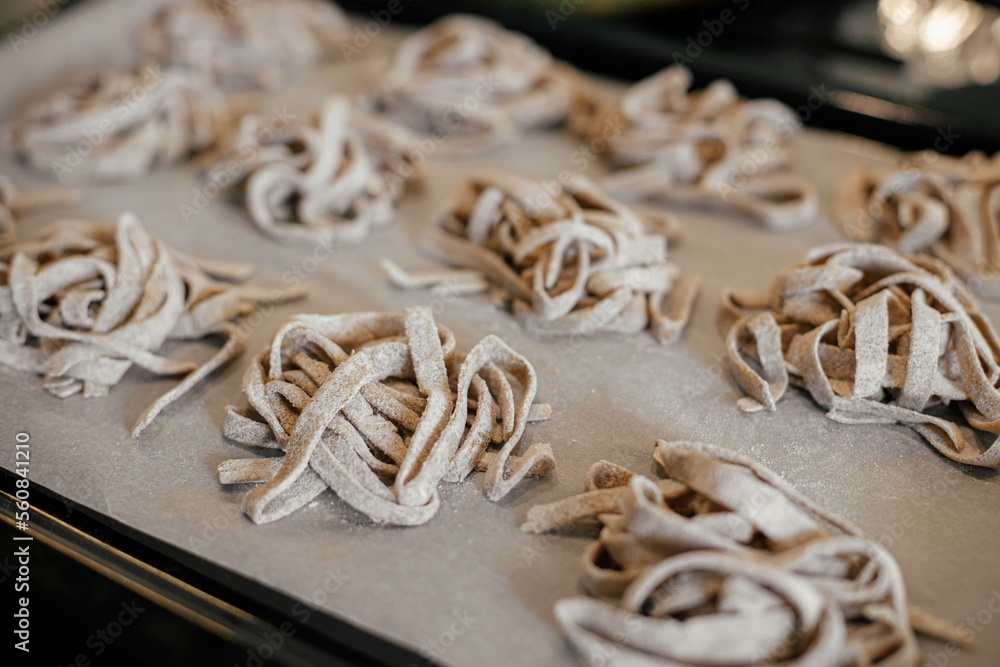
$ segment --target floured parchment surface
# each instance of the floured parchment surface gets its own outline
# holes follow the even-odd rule
[[[587,157],[589,143],[564,132],[531,133],[528,141],[480,160],[429,160],[425,191],[401,202],[397,222],[360,245],[328,257],[310,245],[281,245],[252,228],[240,203],[205,189],[194,167],[164,168],[136,184],[99,186],[84,191],[74,216],[113,221],[122,210],[136,211],[150,231],[172,247],[202,256],[258,262],[253,281],[263,285],[309,280],[310,296],[263,313],[248,330],[247,351],[264,349],[281,323],[296,312],[398,311],[421,303],[455,333],[458,348],[469,349],[487,334],[496,334],[533,362],[539,377],[539,396],[552,405],[553,419],[532,425],[530,442],[550,442],[559,467],[549,476],[518,487],[497,504],[483,496],[483,474],[474,472],[462,485],[441,485],[442,510],[426,525],[410,528],[377,528],[329,494],[274,524],[255,525],[238,510],[245,488],[220,486],[214,471],[221,461],[245,456],[246,448],[222,438],[225,406],[245,404],[240,387],[250,351],[186,395],[133,442],[128,431],[134,416],[177,381],[131,370],[105,399],[50,397],[35,377],[0,368],[1,465],[13,469],[13,435],[22,430],[31,434],[31,478],[36,482],[140,530],[449,665],[545,664],[556,667],[578,665],[552,615],[554,601],[580,593],[579,561],[592,537],[531,536],[517,530],[530,506],[580,493],[588,466],[602,458],[655,478],[652,450],[656,438],[720,442],[785,476],[796,489],[881,541],[899,561],[912,603],[955,623],[972,616],[978,649],[950,657],[941,644],[921,643],[931,655],[942,654],[950,667],[994,664],[1000,652],[1000,618],[987,606],[999,597],[1000,483],[996,473],[950,462],[904,426],[836,424],[804,392],[791,388],[776,413],[746,415],[735,406],[742,393],[724,368],[725,341],[715,328],[718,295],[724,286],[764,287],[779,269],[803,257],[810,247],[842,239],[827,217],[801,233],[779,236],[738,219],[681,212],[683,238],[671,251],[683,274],[703,276],[702,292],[690,324],[677,344],[662,346],[649,335],[605,335],[564,341],[536,339],[488,299],[393,288],[377,262],[386,255],[409,269],[441,267],[416,247],[468,173],[487,168],[519,171],[534,178],[553,179],[564,169],[599,178],[607,167]],[[81,67],[126,66],[134,56],[130,30],[152,10],[148,3],[98,1],[73,7],[15,52],[5,43],[0,55],[6,105]],[[260,107],[265,118],[310,113],[329,92],[358,90],[388,58],[400,34],[383,30],[352,65],[337,62],[302,74]],[[806,131],[795,166],[820,187],[824,212],[838,174],[858,165],[893,159],[867,142]],[[4,155],[0,167],[23,191],[59,184],[38,178]],[[19,238],[30,238],[59,212],[36,210],[20,216]],[[163,352],[206,360],[214,348],[195,343],[166,347]],[[1000,323],[1000,308],[986,302],[985,313]]]

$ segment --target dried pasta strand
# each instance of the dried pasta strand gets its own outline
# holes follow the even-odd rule
[[[435,287],[463,295],[481,294],[489,290],[490,284],[481,272],[473,270],[449,270],[405,271],[389,258],[383,258],[380,264],[390,281],[395,285],[403,289],[417,289],[431,287]]]
[[[661,213],[635,211],[612,198],[583,176],[578,176],[552,193],[541,183],[518,175],[498,172],[480,175],[469,180],[458,194],[454,207],[443,214],[428,240],[428,247],[444,261],[464,267],[461,271],[407,273],[386,259],[382,264],[391,281],[402,289],[431,286],[456,294],[481,292],[491,283],[503,290],[512,310],[528,329],[542,336],[587,335],[602,332],[636,333],[648,329],[661,343],[677,340],[690,319],[700,284],[699,279],[680,279],[680,270],[667,259],[668,235],[676,231],[671,218]]]
[[[160,375],[186,375],[183,381],[156,401],[133,428],[132,435],[137,436],[157,414],[203,378],[235,357],[243,347],[231,320],[265,302],[276,303],[303,295],[304,289],[256,289],[231,283],[232,276],[246,276],[246,267],[194,259],[171,250],[145,231],[135,214],[124,213],[115,225],[69,219],[51,224],[40,239],[0,247],[0,363],[43,376],[46,389],[61,398],[82,392],[86,396],[104,396],[134,364]],[[223,347],[204,364],[172,360],[157,354],[168,339],[198,339],[210,334],[224,337]]]
[[[543,476],[553,469],[555,462],[550,445],[537,442],[519,455],[514,454],[527,423],[549,419],[551,407],[534,403],[537,381],[532,364],[495,336],[487,336],[466,355],[457,351],[453,334],[433,319],[430,309],[415,306],[402,313],[351,313],[331,316],[299,315],[284,325],[247,371],[243,387],[252,408],[248,411],[227,410],[224,436],[243,444],[281,449],[282,455],[272,459],[227,460],[219,468],[220,483],[260,483],[243,497],[243,510],[256,523],[266,523],[286,516],[329,488],[343,501],[376,522],[398,525],[417,525],[428,521],[438,511],[440,482],[460,482],[474,470],[485,471],[487,498],[498,501],[525,477]],[[515,399],[510,377],[519,385],[520,399]]]
[[[912,427],[942,454],[961,463],[992,468],[1000,468],[1000,450],[995,437],[984,450],[969,433],[1000,433],[1000,338],[974,297],[944,263],[926,256],[900,254],[888,247],[864,244],[836,244],[813,249],[804,260],[779,272],[768,294],[730,292],[724,293],[720,321],[727,338],[727,355],[735,379],[749,396],[737,402],[742,410],[774,409],[789,383],[805,387],[833,420],[845,423],[899,423]],[[954,421],[927,413],[929,407],[957,403],[971,429],[964,429]],[[760,364],[762,374],[748,363],[748,357]]]
[[[583,519],[596,518],[602,526],[598,539],[584,555],[583,584],[592,597],[572,597],[555,603],[555,616],[571,645],[592,665],[644,665],[871,664],[920,665],[922,660],[914,629],[950,640],[959,636],[955,627],[907,604],[905,585],[894,558],[850,523],[827,512],[797,492],[778,475],[733,451],[705,443],[657,441],[655,456],[669,477],[653,481],[602,460],[590,469],[584,494],[531,508],[521,530],[538,532],[567,527]]]

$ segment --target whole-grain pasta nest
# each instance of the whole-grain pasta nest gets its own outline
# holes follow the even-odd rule
[[[977,300],[943,262],[925,255],[904,255],[884,246],[861,244],[835,244],[812,249],[803,261],[779,271],[769,290],[724,292],[719,324],[726,335],[729,365],[739,385],[750,395],[737,402],[743,411],[773,410],[790,383],[805,387],[832,419],[845,423],[901,423],[914,429],[944,455],[963,464],[1000,468],[1000,448],[995,441],[983,449],[978,438],[1000,432],[1000,342],[991,321],[981,313]],[[956,405],[968,426],[943,408]]]
[[[389,261],[384,263],[393,282],[402,287],[437,286],[463,294],[498,287],[503,299],[530,330],[542,336],[575,336],[606,332],[637,333],[647,329],[661,342],[676,340],[688,322],[698,290],[698,278],[681,279],[679,267],[667,260],[668,238],[677,234],[677,225],[669,214],[635,210],[610,197],[587,178],[577,175],[566,183],[544,183],[513,174],[496,172],[473,177],[463,185],[452,208],[443,213],[425,245],[442,260],[464,268],[460,272],[405,272]]]
[[[957,158],[926,152],[902,158],[898,165],[890,167],[860,167],[846,175],[839,183],[834,208],[834,219],[853,241],[876,241],[890,246],[903,253],[927,253],[945,262],[977,295],[990,299],[1000,299],[1000,183],[1000,158],[976,152]]]
[[[522,531],[538,533],[583,525],[597,519],[600,537],[584,552],[582,586],[586,594],[557,601],[554,614],[570,643],[590,665],[729,665],[733,667],[768,664],[823,665],[921,665],[923,656],[913,630],[965,644],[969,639],[956,628],[907,603],[906,589],[898,564],[888,552],[847,521],[825,511],[800,494],[775,473],[730,450],[700,442],[669,442],[657,440],[655,458],[668,477],[653,480],[606,461],[596,462],[588,472],[585,493],[529,509]]]
[[[491,20],[471,15],[450,15],[407,37],[398,49],[390,66],[379,79],[371,98],[374,108],[420,132],[431,135],[436,139],[435,152],[451,155],[467,155],[486,151],[516,142],[529,130],[560,123],[565,119],[579,79],[568,67],[555,62],[549,53],[524,35],[509,31]]]
[[[138,29],[137,40],[148,55],[162,62],[200,70],[226,85],[276,88],[287,82],[298,71],[334,54],[350,36],[350,23],[343,11],[330,0],[183,0],[161,8]]]
[[[317,241],[327,245],[356,245],[369,236],[372,231],[386,227],[394,220],[396,202],[419,177],[411,134],[403,127],[383,119],[367,118],[353,110],[347,97],[335,96],[325,101],[315,116],[301,122],[291,122],[262,141],[261,116],[255,113],[245,115],[214,164],[207,169],[205,177],[228,188],[240,188],[251,219],[264,233],[284,239]]]
[[[89,397],[103,397],[134,365],[158,375],[184,375],[182,381],[150,406],[132,430],[137,436],[160,411],[241,351],[243,342],[231,320],[254,310],[260,303],[275,303],[300,296],[304,290],[253,287],[235,284],[246,279],[253,267],[248,265],[194,258],[170,249],[146,232],[135,215],[125,212],[115,225],[77,220],[58,221],[48,226],[39,239],[0,247],[0,364],[43,376],[45,389],[60,399],[79,393]],[[211,335],[225,339],[219,351],[203,364],[163,357],[157,352],[169,340],[197,340]]]
[[[800,121],[792,110],[775,99],[742,99],[729,81],[718,79],[702,90],[690,92],[692,73],[683,66],[672,66],[630,87],[619,101],[610,101],[593,87],[580,88],[568,117],[568,126],[579,134],[591,139],[594,149],[605,154],[618,167],[601,182],[614,195],[629,200],[643,199],[736,212],[749,216],[773,231],[791,231],[812,223],[818,213],[818,193],[814,185],[788,170]]]
[[[228,408],[223,429],[225,436],[242,444],[279,450],[280,456],[224,461],[218,468],[222,484],[259,483],[243,497],[243,509],[254,522],[263,523],[285,517],[329,489],[341,500],[376,522],[397,525],[417,525],[428,521],[439,509],[439,483],[462,481],[475,469],[485,472],[487,498],[498,501],[525,477],[545,475],[555,466],[550,445],[536,442],[519,456],[513,455],[528,422],[549,418],[549,406],[534,404],[538,381],[532,364],[496,336],[486,336],[467,353],[458,352],[453,332],[435,321],[429,309],[415,306],[402,314],[369,312],[328,315],[298,315],[279,329],[270,346],[258,355],[244,377],[244,387],[251,409]]]
[[[174,162],[211,147],[230,121],[231,106],[210,80],[199,72],[174,68],[161,68],[158,64],[140,63],[129,69],[79,76],[57,85],[47,93],[26,103],[3,126],[3,135],[20,159],[33,169],[64,181],[81,179],[125,181],[142,177],[157,166]]]

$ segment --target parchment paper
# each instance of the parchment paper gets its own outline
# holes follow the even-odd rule
[[[705,278],[693,320],[681,343],[663,347],[648,336],[601,336],[567,346],[532,338],[507,314],[478,297],[445,302],[424,291],[399,292],[386,282],[376,262],[388,255],[406,268],[435,266],[417,247],[423,233],[468,173],[488,166],[551,179],[565,168],[599,176],[604,166],[576,152],[586,145],[563,131],[532,134],[526,142],[486,158],[461,161],[430,160],[424,193],[404,201],[394,227],[319,264],[309,276],[310,298],[278,308],[249,338],[248,352],[261,348],[284,319],[296,312],[397,310],[414,303],[430,304],[466,350],[487,333],[496,333],[534,362],[540,378],[538,400],[551,403],[555,415],[549,423],[528,426],[525,442],[550,441],[559,463],[550,478],[528,482],[497,505],[481,496],[479,475],[443,489],[442,510],[431,522],[418,528],[390,529],[374,526],[329,494],[285,520],[258,527],[238,513],[242,488],[222,487],[214,476],[217,463],[247,451],[220,436],[224,406],[245,404],[239,387],[249,352],[161,414],[136,442],[126,431],[146,405],[174,383],[133,368],[106,399],[52,398],[34,377],[0,367],[0,464],[13,469],[14,433],[25,430],[31,437],[32,480],[129,525],[450,665],[489,666],[543,664],[554,667],[578,664],[553,622],[552,604],[578,591],[579,561],[588,537],[531,537],[516,530],[528,507],[581,491],[586,468],[600,457],[652,475],[655,438],[699,439],[734,448],[785,475],[799,490],[868,530],[895,554],[908,581],[911,601],[954,623],[975,616],[977,650],[949,658],[940,644],[924,642],[936,665],[994,665],[1000,658],[1000,615],[989,610],[1000,608],[1000,479],[993,473],[952,464],[904,426],[836,425],[802,391],[792,390],[774,414],[745,415],[734,406],[740,393],[723,368],[723,341],[714,326],[720,288],[766,286],[775,272],[817,244],[840,239],[827,219],[794,236],[775,236],[740,218],[681,212],[685,238],[671,253],[685,271]],[[281,245],[256,231],[238,201],[219,196],[186,224],[178,207],[192,204],[199,183],[194,167],[164,169],[134,184],[87,188],[73,216],[112,221],[123,209],[136,211],[150,230],[177,248],[207,256],[256,261],[258,284],[276,283],[296,267],[311,267],[312,246]],[[15,50],[6,38],[0,53],[4,112],[26,94],[80,69],[126,65],[134,58],[133,26],[150,11],[150,3],[103,0],[72,7]],[[389,28],[374,37],[357,64],[332,63],[304,73],[287,90],[263,102],[262,107],[304,114],[330,92],[360,90],[398,41],[399,32]],[[798,160],[798,171],[820,184],[826,206],[836,175],[863,160],[887,159],[889,150],[851,137],[805,131]],[[22,170],[5,152],[0,167],[22,187],[52,184]],[[23,218],[21,238],[33,236],[56,212],[44,211]],[[208,345],[170,346],[175,354],[209,355]],[[996,321],[1000,308],[986,307]]]

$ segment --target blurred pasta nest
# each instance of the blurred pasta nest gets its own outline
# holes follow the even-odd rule
[[[573,87],[569,69],[556,63],[547,51],[522,34],[509,31],[493,21],[475,16],[457,15],[444,18],[410,36],[400,45],[389,68],[377,83],[371,100],[375,108],[418,131],[429,134],[442,141],[435,149],[444,154],[467,154],[485,151],[516,142],[528,129],[561,123],[569,108]]]
[[[317,0],[183,0],[164,7],[140,27],[137,37],[140,46],[152,57],[162,62],[200,70],[224,85],[276,88],[287,82],[293,74],[332,54],[350,35],[350,23],[343,11],[333,2]]]

